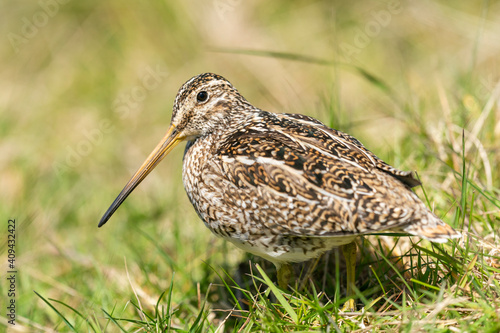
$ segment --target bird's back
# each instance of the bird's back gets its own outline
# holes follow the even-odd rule
[[[346,134],[329,128],[315,119],[307,116],[290,114],[277,114],[256,110],[250,118],[212,137],[200,138],[186,149],[184,169],[199,176],[184,179],[187,192],[198,213],[212,231],[227,238],[236,237],[241,240],[278,235],[290,237],[336,237],[371,233],[384,230],[404,231],[430,240],[441,241],[458,234],[434,215],[409,188],[420,184],[411,173],[398,170],[385,163],[368,150],[356,139]]]

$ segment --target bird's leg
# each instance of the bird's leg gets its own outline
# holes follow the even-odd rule
[[[278,267],[277,268],[277,274],[278,284],[281,288],[286,290],[288,287],[289,282],[293,275],[293,269],[291,265],[289,264],[283,264]]]
[[[342,246],[342,251],[345,258],[347,275],[347,293],[348,301],[344,305],[342,309],[344,311],[355,311],[355,303],[353,298],[348,298],[354,296],[355,275],[356,257],[356,245],[354,241],[350,243]]]
[[[307,281],[311,275],[318,264],[322,256],[318,256],[320,257],[317,257],[311,265],[310,265],[306,274],[300,283],[299,288],[299,290],[303,290]]]

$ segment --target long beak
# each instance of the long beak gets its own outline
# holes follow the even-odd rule
[[[146,160],[131,178],[100,220],[98,227],[100,227],[104,225],[123,202],[129,195],[141,182],[162,160],[178,143],[182,141],[175,126],[171,125],[166,134]]]

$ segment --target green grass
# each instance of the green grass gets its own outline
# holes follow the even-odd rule
[[[59,5],[55,14],[13,48],[9,40],[13,35],[22,35],[24,25],[44,10],[38,2],[8,1],[2,6],[10,15],[1,20],[0,83],[0,214],[4,225],[0,235],[0,307],[5,310],[7,296],[7,220],[15,218],[17,232],[16,255],[16,327],[8,325],[4,310],[0,315],[0,327],[15,332],[308,332],[312,331],[493,332],[500,330],[500,242],[498,236],[500,221],[500,136],[498,42],[500,7],[496,2],[401,2],[401,8],[351,57],[346,57],[345,44],[354,45],[359,35],[381,10],[389,10],[385,2],[358,1],[352,4],[332,4],[328,2],[256,2],[218,1],[201,3],[160,1],[132,2],[118,0],[74,2]],[[314,262],[295,265],[297,281],[292,290],[284,291],[273,285],[277,275],[272,264],[240,252],[230,244],[214,237],[197,217],[184,192],[181,180],[182,148],[174,150],[122,206],[104,228],[96,228],[100,218],[131,175],[167,130],[173,100],[180,85],[192,76],[209,70],[226,76],[253,105],[270,111],[308,114],[358,138],[373,152],[399,169],[416,170],[423,184],[415,192],[447,223],[463,232],[463,238],[446,244],[434,244],[415,238],[380,235],[359,238],[356,293],[357,313],[341,312],[345,297],[345,266],[339,251],[332,251]],[[122,98],[135,93],[129,105]],[[157,81],[146,81],[155,72]]]

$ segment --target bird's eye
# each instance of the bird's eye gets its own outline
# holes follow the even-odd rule
[[[208,98],[208,93],[206,91],[202,91],[197,94],[197,101],[200,102],[205,102]]]

